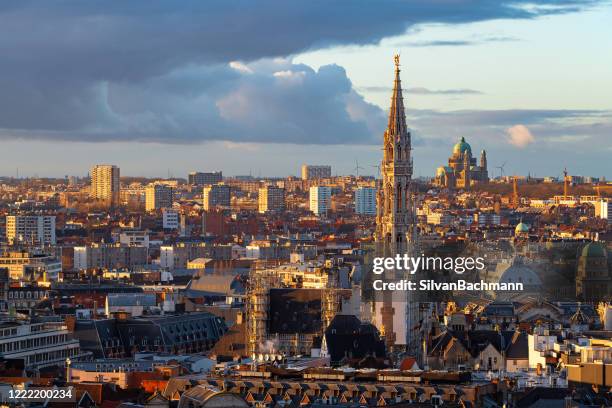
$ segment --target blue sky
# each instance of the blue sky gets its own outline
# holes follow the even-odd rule
[[[253,6],[244,2],[183,3],[178,10],[163,2],[110,3],[106,2],[7,2],[0,6],[0,131],[0,175],[46,175],[85,174],[94,162],[111,162],[120,166],[124,175],[184,176],[191,170],[223,170],[225,174],[280,176],[298,173],[301,163],[330,163],[337,174],[352,173],[357,160],[365,173],[373,174],[378,160],[393,76],[392,54],[401,52],[403,85],[409,125],[413,130],[415,175],[429,176],[446,160],[455,141],[464,135],[476,152],[486,148],[491,168],[505,162],[507,174],[559,175],[565,166],[573,174],[611,177],[612,135],[612,26],[612,8],[608,2],[559,0],[513,1],[470,0],[349,2],[277,2],[269,0]]]

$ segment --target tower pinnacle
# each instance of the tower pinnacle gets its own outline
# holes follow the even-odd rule
[[[394,57],[395,71],[395,76],[393,89],[387,130],[390,135],[398,136],[407,132],[406,120],[403,102],[402,90],[400,76],[400,55],[396,54]]]

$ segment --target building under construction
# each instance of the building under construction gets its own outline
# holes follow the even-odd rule
[[[350,290],[338,288],[338,277],[340,269],[337,265],[307,264],[291,264],[279,266],[262,261],[253,265],[249,275],[246,310],[247,314],[247,341],[249,354],[283,354],[288,356],[310,354],[313,348],[319,348],[319,343],[325,329],[339,310],[343,299],[350,298]]]

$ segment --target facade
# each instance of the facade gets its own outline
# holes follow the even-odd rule
[[[175,229],[173,230],[179,229],[180,225],[180,216],[179,212],[173,209],[167,208],[162,209],[162,224],[164,229]]]
[[[19,243],[39,245],[56,245],[56,216],[34,215],[10,215],[6,217],[6,237],[9,244],[19,244]]]
[[[326,215],[331,205],[331,191],[330,187],[324,186],[311,186],[309,192],[310,211],[311,211],[318,216],[322,216]]]
[[[51,294],[49,288],[47,287],[36,285],[26,285],[28,286],[12,287],[8,288],[0,301],[5,298],[5,304],[0,306],[0,310],[14,310],[25,315],[30,315],[39,303],[44,300],[49,298]]]
[[[10,251],[0,255],[0,269],[7,268],[9,272],[10,279],[15,280],[32,280],[41,279],[45,281],[57,280],[62,268],[61,261],[49,254],[24,251]]]
[[[275,186],[266,186],[259,189],[258,203],[258,207],[259,213],[274,212],[282,212],[285,208],[285,189]]]
[[[223,179],[221,170],[216,172],[191,172],[188,176],[188,180],[189,184],[199,186],[215,184],[221,183]]]
[[[97,165],[91,168],[90,176],[91,178],[91,185],[90,196],[92,199],[104,201],[106,203],[111,206],[117,205],[119,203],[120,193],[120,171],[118,167],[114,165]]]
[[[128,246],[117,244],[96,243],[86,246],[74,247],[74,270],[82,270],[96,268],[116,269],[117,268],[131,268],[138,265],[143,265],[147,264],[148,258],[148,248],[143,246]]]
[[[0,322],[0,359],[23,359],[27,369],[62,366],[67,358],[75,359],[81,354],[78,340],[74,338],[65,325],[53,323],[20,324],[12,321]]]
[[[395,76],[387,129],[384,133],[383,148],[383,158],[381,164],[381,178],[378,189],[375,239],[376,243],[376,257],[394,257],[401,254],[411,253],[414,249],[416,231],[413,205],[412,186],[413,163],[411,156],[411,136],[406,123],[400,76],[399,54],[394,57],[395,67]],[[418,307],[412,293],[395,291],[390,293],[380,291],[375,293],[372,306],[373,320],[378,329],[383,333],[388,347],[398,346],[406,349],[415,355],[420,351],[415,331],[407,329],[414,326],[417,318],[415,314]],[[401,271],[387,270],[382,278],[391,281],[406,278]]]
[[[438,186],[446,188],[456,188],[469,189],[472,184],[484,183],[488,183],[489,178],[488,176],[486,152],[483,150],[481,153],[479,166],[477,162],[476,158],[472,156],[471,146],[466,141],[463,136],[459,142],[454,145],[452,154],[448,160],[448,166],[442,166],[438,168],[436,173],[435,182]]]
[[[204,210],[208,211],[215,208],[230,208],[231,204],[231,190],[229,185],[221,184],[214,184],[203,188],[203,204]]]
[[[584,246],[579,257],[576,278],[576,295],[578,298],[588,302],[598,302],[603,300],[612,293],[612,278],[606,247],[598,242],[592,242]]]
[[[595,207],[596,216],[597,216],[601,219],[607,220],[608,224],[612,224],[612,201],[607,199],[603,199],[596,202]]]
[[[363,215],[376,215],[376,189],[371,187],[360,187],[355,190],[354,197],[355,213]]]
[[[331,178],[331,165],[309,165],[303,164],[301,170],[301,174],[302,180],[313,180],[325,178]]]
[[[136,229],[127,229],[122,231],[118,235],[118,240],[121,245],[130,246],[136,246],[149,247],[149,235],[147,231],[140,230]]]
[[[146,211],[153,211],[158,210],[164,208],[168,208],[172,207],[173,199],[173,191],[172,187],[165,184],[154,183],[147,186],[145,194],[145,207]]]
[[[186,268],[189,261],[199,258],[207,258],[215,260],[231,260],[231,245],[214,245],[207,243],[200,243],[177,243],[173,245],[163,246],[160,247],[160,266],[169,270]]]
[[[119,358],[131,356],[139,352],[149,352],[183,354],[199,354],[211,349],[214,345],[227,331],[227,326],[221,318],[205,312],[199,312],[179,315],[162,315],[131,317],[126,313],[117,313],[117,318],[88,320],[77,320],[75,328],[74,336],[80,340],[84,350],[93,353],[94,358]]]

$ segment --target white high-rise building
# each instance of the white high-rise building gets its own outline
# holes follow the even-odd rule
[[[114,165],[95,165],[91,170],[90,174],[91,178],[91,187],[90,194],[91,198],[104,201],[109,205],[113,206],[119,204],[120,188],[120,171],[118,167]]]
[[[158,183],[154,183],[148,185],[145,192],[145,207],[146,211],[153,211],[164,208],[168,208],[172,207],[173,199],[173,188],[165,184]]]
[[[326,186],[312,186],[309,191],[310,205],[310,211],[311,211],[318,216],[326,215],[331,205],[331,188]]]
[[[301,175],[303,180],[309,180],[327,178],[331,177],[331,165],[309,165],[303,164],[301,170]]]
[[[6,217],[6,235],[7,241],[11,244],[16,244],[20,243],[42,245],[56,245],[56,216],[20,215],[10,215]]]
[[[259,189],[258,203],[258,207],[259,213],[274,212],[279,212],[285,210],[285,190],[279,187],[270,185]]]
[[[600,219],[604,219],[608,221],[608,224],[612,224],[612,201],[606,199],[602,199],[596,203],[595,208],[595,213]]]
[[[376,215],[376,188],[370,187],[360,187],[355,190],[354,197],[355,212],[358,214],[367,215]]]

